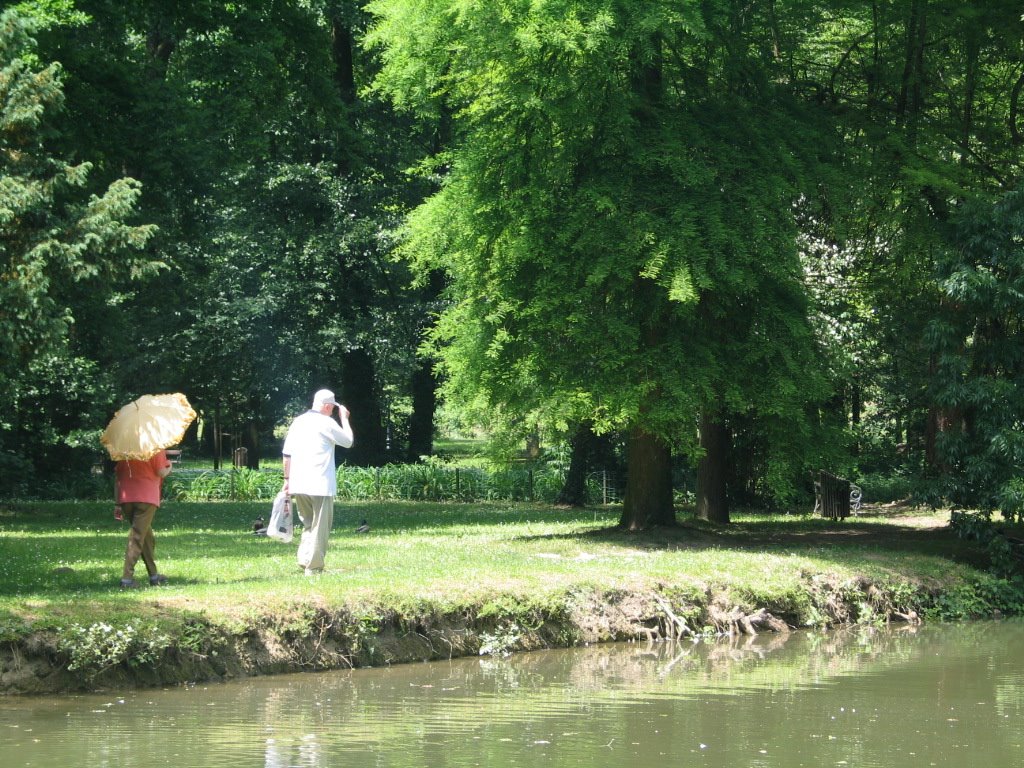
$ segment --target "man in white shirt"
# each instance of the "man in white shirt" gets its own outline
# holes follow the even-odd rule
[[[335,446],[350,447],[354,440],[347,408],[336,402],[333,391],[322,389],[314,395],[312,408],[295,419],[288,430],[283,448],[284,491],[292,497],[303,527],[298,553],[298,562],[308,576],[323,572],[329,534],[333,524],[333,504],[337,489],[335,458]],[[331,415],[337,407],[340,424]]]

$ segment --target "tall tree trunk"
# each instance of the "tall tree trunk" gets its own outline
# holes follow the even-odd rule
[[[698,464],[696,515],[700,518],[715,523],[730,523],[727,492],[727,481],[729,450],[729,436],[727,428],[718,418],[705,413],[701,416],[700,427],[700,444],[705,453]]]
[[[177,41],[165,21],[161,20],[154,23],[147,32],[146,48],[149,58],[147,62],[149,75],[154,79],[163,82],[166,78],[166,72],[170,58],[177,46]]]
[[[675,525],[671,470],[671,453],[667,444],[643,426],[646,408],[641,404],[639,422],[630,429],[627,439],[627,482],[620,527],[629,530],[642,530],[655,525]],[[637,135],[640,142],[646,131],[658,131],[664,97],[664,81],[662,67],[663,40],[655,33],[647,42],[646,46],[637,46],[632,52],[631,89],[636,98],[632,111],[639,127]],[[646,313],[640,323],[640,349],[646,353],[657,349],[664,342],[665,315],[663,291],[649,278],[637,278],[635,286],[637,305]],[[649,395],[654,402],[660,393],[654,392]]]
[[[215,471],[221,469],[222,441],[223,443],[222,426],[220,415],[220,408],[219,404],[215,406],[213,413],[213,428],[212,432],[213,450],[213,467]]]
[[[930,473],[934,476],[944,475],[953,469],[939,449],[940,436],[946,433],[965,431],[965,421],[963,413],[958,409],[944,408],[932,405],[928,408],[925,429],[925,451],[926,465]]]
[[[876,105],[881,80],[882,64],[880,49],[881,49],[882,25],[878,0],[872,0],[872,64],[866,75],[867,95],[867,106],[871,111]]]
[[[661,439],[639,427],[635,427],[629,431],[627,443],[627,487],[619,527],[629,530],[642,530],[659,525],[675,525],[671,468],[671,453],[668,447]]]
[[[525,446],[525,455],[527,459],[532,461],[538,459],[541,453],[541,438],[539,432],[535,429],[526,435]]]
[[[350,24],[338,14],[331,17],[331,53],[334,66],[334,80],[341,100],[348,107],[353,109],[356,104],[358,95],[355,83],[355,42]],[[333,158],[337,164],[338,174],[344,174],[352,170],[355,149],[349,147],[348,151],[337,153]],[[349,124],[354,125],[354,117],[348,117]]]
[[[966,67],[963,104],[960,135],[960,143],[964,150],[961,155],[961,164],[967,165],[970,157],[971,136],[974,129],[975,105],[979,74],[979,65],[981,42],[979,35],[979,29],[971,24],[965,35],[965,47]]]
[[[348,26],[338,15],[331,18],[332,54],[335,66],[335,79],[341,97],[345,103],[350,104],[355,102],[356,95],[354,70],[353,37]]]
[[[1013,144],[1018,145],[1024,143],[1024,138],[1017,124],[1018,120],[1020,100],[1021,94],[1024,89],[1024,72],[1018,78],[1011,90],[1009,107],[1008,124],[1010,134]]]
[[[246,467],[254,470],[258,470],[260,466],[259,425],[257,419],[251,419],[248,423],[243,433],[243,444],[246,449]]]
[[[407,456],[409,461],[418,462],[421,456],[432,455],[437,403],[437,390],[440,384],[435,368],[436,359],[420,359],[411,379],[412,401],[412,414],[410,419]],[[419,305],[423,311],[419,333],[423,337],[428,336],[428,327],[436,322],[434,308],[444,290],[446,280],[445,273],[440,270],[432,270],[422,289],[422,295],[419,299]]]
[[[260,427],[259,417],[260,409],[260,396],[253,394],[248,398],[247,409],[249,418],[242,432],[241,443],[246,450],[246,468],[258,470],[260,465],[260,443],[259,439]]]
[[[729,497],[741,504],[753,504],[757,500],[758,460],[762,451],[754,435],[756,420],[747,420],[742,418],[735,419],[731,432],[724,470],[726,474],[725,485]]]
[[[350,419],[355,438],[354,444],[347,454],[348,463],[358,466],[381,466],[387,462],[387,437],[383,422],[383,415],[376,382],[374,362],[368,352],[359,347],[346,353],[343,358],[342,402],[350,409]]]
[[[939,448],[940,434],[964,430],[964,414],[960,409],[936,403],[930,397],[924,430],[926,470],[933,476],[940,476],[949,472],[951,467]],[[958,310],[954,303],[945,297],[939,300],[938,311],[942,318],[953,319]],[[938,373],[939,362],[935,353],[929,355],[928,364],[929,379],[934,381]],[[957,347],[957,354],[962,356],[966,354],[964,342],[960,340]],[[985,332],[975,324],[974,335],[978,338]]]
[[[862,388],[859,374],[855,374],[851,379],[850,388],[851,395],[850,414],[850,423],[854,430],[855,437],[852,447],[852,451],[855,456],[860,454],[859,428],[862,420],[863,400]]]
[[[859,374],[855,374],[852,378],[850,384],[850,395],[851,399],[850,408],[850,422],[853,427],[858,427],[862,420],[862,412],[863,408],[862,397],[862,388]]]
[[[418,462],[422,457],[432,455],[435,422],[437,379],[433,369],[433,360],[422,360],[413,374],[411,382],[412,394],[412,412],[409,423],[407,461]]]
[[[773,58],[777,61],[781,60],[781,49],[779,28],[775,5],[775,0],[769,0],[767,6],[770,35]]]
[[[916,141],[917,122],[923,108],[924,98],[924,54],[926,39],[926,0],[911,0],[906,30],[905,58],[900,90],[897,100],[896,109],[897,115],[908,127],[908,133],[912,146]]]
[[[593,431],[591,422],[585,421],[578,425],[570,441],[571,451],[570,463],[565,480],[556,500],[555,504],[577,507],[583,506],[587,503],[586,480],[587,474],[597,438]]]

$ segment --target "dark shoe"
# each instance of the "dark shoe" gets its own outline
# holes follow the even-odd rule
[[[122,590],[127,589],[134,589],[140,586],[134,579],[128,579],[122,578],[120,581],[120,587]]]
[[[160,574],[155,574],[157,575],[150,576],[149,581],[151,586],[161,586],[166,585],[168,581],[167,577]]]

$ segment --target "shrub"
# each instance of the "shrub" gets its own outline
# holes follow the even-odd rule
[[[337,474],[337,498],[344,500],[412,500],[419,501],[532,500],[554,502],[564,482],[564,473],[558,469],[535,469],[514,467],[492,471],[439,464],[417,464],[389,465],[381,467],[339,467]],[[231,500],[255,501],[272,499],[281,487],[282,481],[280,470],[233,469],[217,471],[178,471],[167,478],[165,497],[188,501],[206,501]],[[600,487],[590,482],[590,496],[596,500],[601,500]]]
[[[870,473],[857,480],[857,484],[861,487],[864,501],[874,503],[883,503],[903,500],[913,496],[913,482],[910,478],[900,474]]]

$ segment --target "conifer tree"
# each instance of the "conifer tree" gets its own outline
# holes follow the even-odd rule
[[[131,178],[116,179],[101,196],[81,193],[91,168],[89,163],[71,164],[48,150],[48,140],[58,129],[63,97],[60,64],[38,65],[33,56],[34,44],[27,21],[9,9],[0,16],[0,276],[0,397],[8,401],[11,378],[41,355],[61,347],[75,321],[75,303],[110,293],[120,281],[156,272],[161,263],[140,250],[154,232],[153,226],[128,224],[140,192],[140,184]]]

